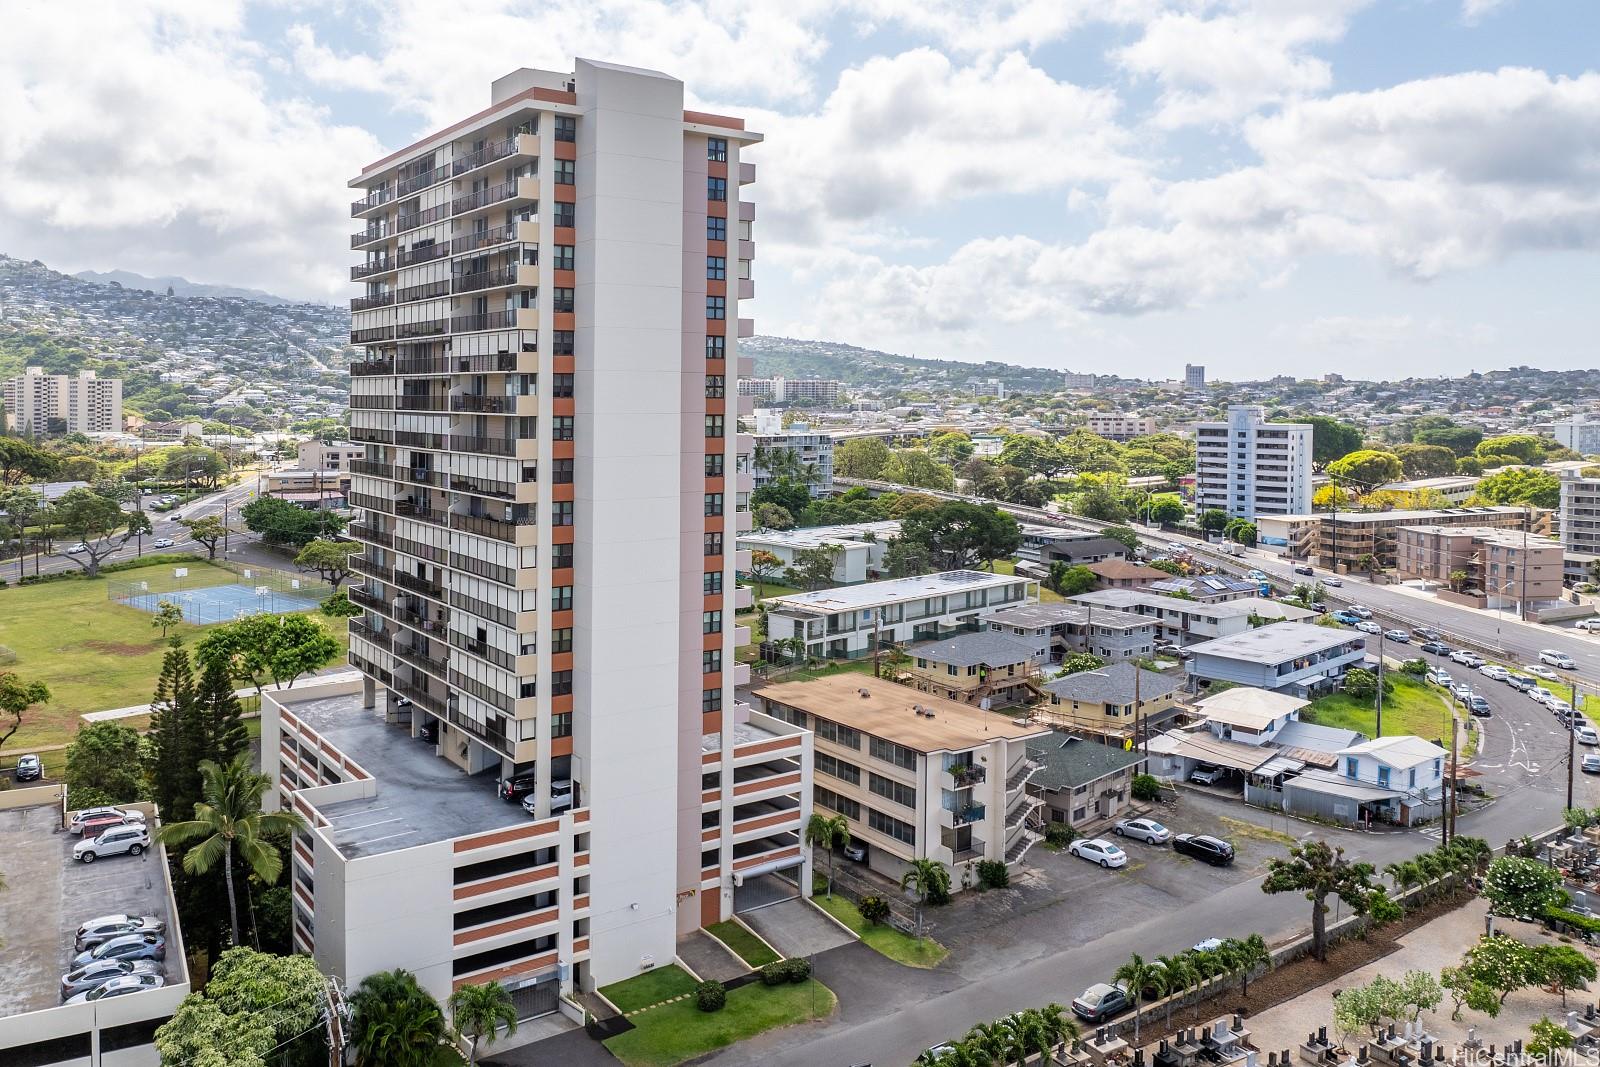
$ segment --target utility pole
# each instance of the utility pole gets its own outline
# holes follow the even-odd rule
[[[1531,506],[1525,504],[1522,528],[1522,546],[1521,557],[1519,561],[1520,582],[1519,605],[1519,619],[1525,622],[1527,618],[1527,584],[1528,562],[1528,528],[1531,523]]]
[[[1380,628],[1379,639],[1379,652],[1377,672],[1376,714],[1374,739],[1382,736],[1383,687],[1384,671],[1384,648],[1385,634]]]
[[[1448,846],[1455,835],[1455,820],[1457,815],[1459,783],[1458,772],[1458,741],[1459,721],[1452,712],[1451,749],[1450,780],[1448,784],[1448,805],[1444,814],[1443,837],[1443,845]]]
[[[1575,746],[1577,715],[1580,707],[1577,682],[1575,678],[1571,683],[1573,719],[1568,722],[1569,734],[1569,747],[1567,772],[1566,809],[1571,810],[1574,806],[1574,766],[1576,759]]]

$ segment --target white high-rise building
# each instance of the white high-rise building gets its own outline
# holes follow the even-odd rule
[[[4,401],[6,426],[14,432],[35,435],[70,433],[114,433],[123,430],[122,380],[99,378],[93,370],[83,370],[75,374],[45,374],[41,367],[27,367],[24,374],[0,383],[0,398]]]
[[[496,979],[519,991],[519,1014],[556,1009],[555,989],[591,989],[673,960],[677,936],[730,917],[742,885],[782,870],[809,893],[809,859],[800,837],[810,806],[810,736],[734,701],[749,672],[733,655],[749,636],[733,620],[752,598],[734,579],[749,563],[734,541],[749,529],[749,439],[737,433],[740,340],[754,329],[737,311],[752,295],[753,205],[738,195],[756,174],[740,153],[761,139],[736,118],[685,111],[683,83],[656,72],[579,59],[572,74],[520,69],[494,82],[488,108],[367,167],[355,178],[359,295],[352,303],[352,341],[367,351],[352,367],[350,438],[367,449],[351,466],[356,556],[350,659],[364,679],[264,701],[263,761],[278,797],[306,815],[312,830],[295,846],[295,944],[352,985],[374,970],[405,966],[441,999],[459,986]]]
[[[1587,456],[1600,455],[1600,420],[1591,421],[1585,415],[1580,413],[1553,424],[1552,429],[1553,435],[1558,442],[1565,447]]]
[[[1192,390],[1203,390],[1206,384],[1205,365],[1185,364],[1185,388]]]
[[[1227,421],[1196,424],[1196,497],[1199,510],[1220,509],[1230,515],[1254,520],[1258,515],[1307,514],[1311,509],[1312,428],[1309,424],[1265,422],[1263,407],[1256,405],[1229,405]]]

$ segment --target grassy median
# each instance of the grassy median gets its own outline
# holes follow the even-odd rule
[[[737,922],[730,919],[707,927],[707,931],[728,947],[753,969],[778,960],[780,956],[763,941]]]
[[[653,1008],[629,1018],[635,1029],[604,1041],[605,1047],[627,1067],[671,1067],[770,1030],[832,1015],[838,1001],[834,993],[813,978],[803,983],[769,987],[757,981],[728,992],[725,1006],[717,1012],[700,1012],[694,997]]]
[[[925,969],[934,967],[948,955],[948,949],[930,938],[915,938],[889,925],[875,925],[867,922],[854,903],[840,896],[816,895],[812,901],[857,934],[864,944],[890,959],[907,966]]]

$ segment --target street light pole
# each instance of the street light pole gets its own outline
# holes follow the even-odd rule
[[[1384,669],[1385,633],[1380,629],[1379,636],[1379,653],[1377,671],[1376,715],[1374,739],[1382,736],[1383,687]]]
[[[1567,767],[1566,810],[1574,808],[1574,766],[1576,757],[1575,750],[1576,730],[1580,705],[1577,681],[1574,677],[1571,686],[1573,718],[1568,722],[1569,734],[1569,747]]]

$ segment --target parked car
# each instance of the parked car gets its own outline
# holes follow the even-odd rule
[[[1092,862],[1098,863],[1102,868],[1119,868],[1125,866],[1128,861],[1127,854],[1116,845],[1106,840],[1098,838],[1085,838],[1074,841],[1069,847],[1069,853]]]
[[[1506,681],[1510,672],[1505,668],[1501,666],[1493,664],[1483,664],[1478,669],[1481,674],[1491,679],[1501,681]]]
[[[1448,671],[1437,669],[1428,672],[1426,677],[1429,681],[1447,688],[1452,688],[1454,685],[1454,680]]]
[[[1258,582],[1265,581],[1271,580],[1268,575],[1258,569],[1250,569],[1245,576],[1249,579]]]
[[[131,825],[143,826],[144,822],[138,822],[114,815],[106,815],[88,819],[83,822],[77,833],[86,839],[97,837],[102,833],[111,829]]]
[[[1556,697],[1553,697],[1546,701],[1546,705],[1555,716],[1564,720],[1570,717],[1573,709],[1571,705],[1566,701]]]
[[[1404,630],[1396,628],[1385,631],[1383,636],[1389,641],[1408,644],[1411,640],[1411,635]]]
[[[116,978],[136,974],[159,974],[162,966],[153,960],[102,959],[94,961],[63,976],[61,980],[61,997],[64,1001]]]
[[[1192,947],[1191,951],[1198,953],[1214,951],[1220,948],[1225,943],[1223,939],[1215,938],[1208,938],[1197,943]]]
[[[1465,703],[1474,694],[1470,686],[1464,683],[1460,683],[1453,686],[1453,691],[1456,699],[1461,702]]]
[[[1524,692],[1534,688],[1535,683],[1534,679],[1522,674],[1509,673],[1505,678],[1504,681],[1513,688]]]
[[[1330,617],[1336,621],[1349,626],[1355,626],[1361,621],[1359,617],[1346,610],[1333,612]]]
[[[1171,831],[1161,823],[1147,818],[1119,820],[1112,829],[1117,836],[1131,837],[1152,844],[1161,844],[1167,842],[1172,836]]]
[[[842,850],[845,857],[853,862],[862,863],[867,862],[867,845],[860,841],[852,839]]]
[[[1363,621],[1356,624],[1356,629],[1362,632],[1372,635],[1376,635],[1382,633],[1382,627],[1375,622],[1367,621]]]
[[[1428,641],[1419,645],[1420,651],[1436,655],[1448,657],[1454,650],[1452,647],[1444,643],[1436,641]]]
[[[1326,587],[1342,587],[1343,584],[1342,579],[1332,575],[1327,575],[1322,580],[1322,584]]]
[[[17,782],[34,781],[42,778],[42,762],[39,756],[34,754],[27,754],[19,757],[16,765],[15,778]]]
[[[1309,606],[1311,610],[1320,614],[1326,614],[1329,610],[1329,605],[1323,601],[1313,601]]]
[[[1492,711],[1486,698],[1475,694],[1469,698],[1468,705],[1471,716],[1485,718],[1492,717]]]
[[[1425,627],[1416,627],[1410,632],[1416,637],[1425,641],[1439,641],[1441,636],[1437,630]]]
[[[1550,681],[1559,680],[1560,676],[1553,670],[1540,664],[1541,665],[1534,665],[1523,668],[1523,673],[1543,680]]]
[[[174,539],[167,537],[162,537],[153,541],[153,548],[169,548],[175,545]]]
[[[1098,1023],[1106,1020],[1129,1009],[1131,1005],[1126,992],[1118,986],[1098,982],[1084,991],[1079,997],[1074,999],[1071,1006],[1074,1014],[1087,1022]]]
[[[503,780],[499,784],[498,790],[501,798],[508,801],[520,801],[526,796],[531,794],[536,784],[536,777],[534,773],[530,772],[513,776]]]
[[[1579,621],[1575,625],[1576,628],[1583,629],[1589,631],[1600,630],[1600,618],[1590,618]]]
[[[1223,866],[1231,864],[1235,857],[1234,847],[1222,839],[1206,835],[1180,834],[1173,838],[1172,844],[1174,851],[1197,858],[1216,866]]]
[[[1600,753],[1588,753],[1583,755],[1580,765],[1582,772],[1589,774],[1600,774]]]
[[[1223,777],[1225,773],[1222,768],[1211,764],[1201,763],[1190,773],[1188,781],[1204,785],[1213,785]]]
[[[73,814],[69,827],[71,833],[81,835],[84,831],[85,824],[92,820],[109,818],[119,820],[115,825],[136,822],[144,823],[146,818],[143,812],[136,809],[107,806],[83,809]]]
[[[1346,609],[1363,620],[1372,618],[1372,611],[1361,605],[1357,604],[1351,605]]]
[[[1600,733],[1591,725],[1581,725],[1574,729],[1575,740],[1580,744],[1589,746],[1600,745]]]
[[[1553,695],[1549,690],[1539,686],[1535,686],[1525,691],[1526,695],[1537,702],[1543,704],[1547,704],[1552,699],[1554,699]]]
[[[126,854],[137,856],[150,846],[151,838],[147,827],[140,822],[106,829],[96,837],[83,840],[73,847],[73,859],[90,864],[102,856]]]
[[[1449,655],[1450,660],[1471,668],[1478,668],[1484,666],[1484,661],[1481,656],[1469,650],[1459,649]]]
[[[1577,665],[1576,661],[1566,653],[1555,650],[1540,650],[1539,658],[1542,663],[1567,670],[1576,669]]]
[[[114,978],[89,990],[69,998],[65,1003],[70,1004],[92,1003],[101,1000],[162,987],[166,980],[158,974],[148,973],[138,973]]]
[[[550,815],[557,815],[572,808],[572,784],[570,779],[558,779],[551,784],[550,799]],[[536,791],[530,791],[522,799],[522,806],[530,815],[536,812]]]
[[[127,935],[112,939],[91,950],[79,953],[71,960],[71,968],[75,970],[81,968],[94,961],[108,959],[145,960],[164,960],[166,949],[165,937],[161,934],[146,933]]]
[[[1297,565],[1293,567],[1293,573],[1307,576],[1314,575],[1314,569],[1309,565]]]
[[[112,938],[132,933],[164,933],[167,925],[164,921],[154,917],[117,914],[98,917],[80,925],[76,933],[75,948],[80,952],[94,947]]]
[[[88,551],[88,547],[85,543],[80,541],[69,546],[64,551],[70,554],[75,554]]]

